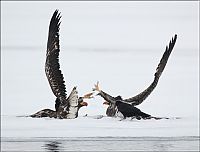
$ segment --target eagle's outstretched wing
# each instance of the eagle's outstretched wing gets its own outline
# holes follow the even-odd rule
[[[176,42],[177,36],[176,34],[172,39],[169,44],[169,46],[166,46],[166,49],[160,61],[156,70],[156,73],[154,75],[154,80],[148,88],[139,94],[131,98],[126,99],[123,101],[127,102],[131,103],[131,104],[136,106],[137,105],[141,104],[151,93],[157,85],[159,79],[167,63],[169,57],[171,53]]]
[[[108,94],[101,90],[97,95],[99,95],[103,98],[105,98],[103,99],[113,104],[117,103],[116,102],[116,101],[115,97],[112,96]]]
[[[54,94],[61,102],[65,102],[67,94],[66,93],[66,87],[64,83],[65,83],[63,75],[61,72],[60,68],[59,59],[60,46],[59,45],[59,33],[60,19],[61,17],[59,12],[58,14],[58,10],[56,10],[53,15],[50,22],[49,28],[49,32],[47,46],[46,60],[45,67],[45,72],[51,88]]]
[[[71,92],[68,98],[67,99],[69,105],[67,107],[66,111],[68,111],[67,118],[70,119],[76,118],[78,115],[78,92],[76,88],[77,87],[74,87]]]

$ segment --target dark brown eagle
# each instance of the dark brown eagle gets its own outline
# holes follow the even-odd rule
[[[172,39],[169,44],[169,46],[167,46],[163,55],[157,67],[156,71],[154,75],[154,79],[150,86],[142,92],[135,96],[127,99],[122,99],[122,97],[120,96],[114,97],[103,91],[99,89],[98,82],[95,86],[94,90],[98,91],[98,95],[99,95],[104,98],[106,102],[104,102],[104,104],[108,104],[109,106],[107,109],[106,114],[111,117],[115,116],[117,111],[120,111],[123,115],[125,117],[131,117],[135,116],[139,118],[139,117],[146,118],[151,116],[142,112],[138,109],[139,108],[134,107],[142,103],[151,93],[154,90],[158,83],[160,77],[167,63],[169,57],[173,49],[176,42],[177,36],[176,34]]]
[[[60,47],[59,42],[59,33],[60,19],[61,17],[59,12],[58,14],[58,10],[56,10],[53,15],[50,22],[47,46],[46,58],[45,67],[45,72],[49,83],[53,93],[56,96],[55,111],[50,109],[45,109],[38,112],[30,116],[33,117],[50,117],[64,119],[72,119],[78,117],[78,110],[83,106],[87,106],[87,102],[82,101],[85,98],[91,98],[92,93],[87,94],[82,97],[78,97],[78,94],[77,89],[75,86],[68,97],[67,96],[65,83],[63,75],[60,69],[59,58]]]

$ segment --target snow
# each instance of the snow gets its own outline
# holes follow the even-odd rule
[[[99,137],[131,137],[186,137],[199,136],[199,49],[198,2],[143,2],[48,2],[33,2],[28,3],[24,2],[6,2],[2,2],[2,24],[1,29],[2,33],[1,54],[1,137],[7,139],[46,138]],[[177,42],[157,86],[153,92],[142,104],[137,107],[146,113],[160,117],[168,117],[171,119],[165,120],[121,120],[118,118],[113,118],[105,117],[106,107],[103,103],[103,99],[97,96],[87,101],[89,106],[80,109],[78,119],[60,120],[45,118],[40,119],[20,116],[26,116],[34,113],[42,109],[49,108],[54,109],[55,96],[53,95],[44,72],[44,68],[48,27],[51,16],[57,7],[62,13],[62,20],[60,32],[60,44],[61,48],[60,57],[60,61],[61,69],[65,79],[68,95],[74,86],[76,86],[80,96],[92,91],[94,84],[99,80],[101,89],[114,96],[120,95],[124,98],[128,98],[139,93],[148,87],[153,80],[154,73],[166,46],[174,34],[178,35]],[[105,116],[101,119],[95,119],[101,115]],[[84,117],[87,113],[88,117]]]
[[[95,119],[95,116],[87,117],[80,116],[76,119],[59,120],[48,118],[44,118],[40,119],[23,117],[5,116],[2,119],[2,137],[13,138],[11,137],[26,138],[52,137],[51,138],[55,137],[59,138],[60,137],[165,137],[188,136],[194,136],[198,135],[198,129],[196,121],[198,121],[193,118],[186,118],[178,119],[172,118],[169,120],[132,120],[128,119],[120,121],[120,118],[114,118],[104,117],[101,119]]]

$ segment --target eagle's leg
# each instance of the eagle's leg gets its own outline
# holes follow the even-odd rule
[[[93,98],[92,94],[93,95],[92,91],[91,93],[88,93],[83,96],[83,98],[88,99],[89,99]]]

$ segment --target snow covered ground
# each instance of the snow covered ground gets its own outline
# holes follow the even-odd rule
[[[16,137],[21,138],[40,137],[148,137],[160,137],[193,136],[197,136],[198,132],[197,119],[191,118],[183,118],[179,119],[171,118],[171,120],[132,120],[128,119],[121,121],[117,118],[111,118],[107,117],[100,119],[94,119],[94,116],[89,118],[80,116],[80,117],[74,120],[57,120],[48,118],[44,119],[38,119],[28,118],[20,117],[22,118],[17,118],[13,116],[2,116],[2,129],[3,129],[2,133],[2,137]]]
[[[147,2],[143,3],[125,2],[93,3],[79,2],[59,3],[51,2],[47,3],[43,2],[38,3],[14,2],[10,3],[2,2],[2,27],[1,78],[1,137],[3,150],[38,150],[45,149],[47,145],[57,142],[67,150],[72,150],[69,146],[75,144],[77,149],[86,147],[90,145],[91,149],[102,150],[128,150],[132,149],[139,150],[199,150],[199,79],[198,11],[197,2],[179,2],[175,3],[169,2]],[[153,74],[162,55],[172,36],[176,33],[178,37],[177,42],[156,88],[143,104],[138,106],[141,110],[154,116],[171,118],[167,120],[125,120],[121,121],[117,118],[110,118],[94,119],[100,115],[104,115],[107,107],[103,104],[103,99],[97,96],[93,99],[87,101],[89,105],[81,109],[78,118],[73,120],[37,119],[22,116],[32,114],[44,108],[54,109],[55,98],[49,86],[44,70],[46,44],[49,21],[53,12],[58,7],[62,14],[62,21],[60,33],[60,43],[61,47],[60,58],[61,69],[64,75],[68,93],[76,85],[80,95],[90,92],[97,81],[99,81],[101,89],[114,96],[121,95],[126,98],[136,95],[149,86],[153,79]],[[79,145],[76,141],[82,141],[83,145]],[[126,144],[119,147],[121,141]],[[106,144],[112,141],[111,147]],[[39,8],[36,13],[33,8]],[[102,145],[102,149],[95,148]],[[87,113],[88,117],[84,117]]]

